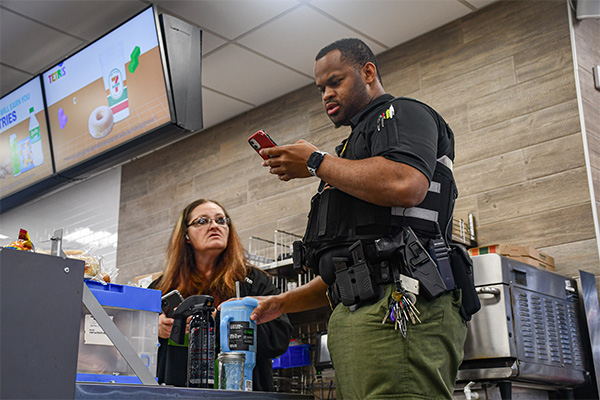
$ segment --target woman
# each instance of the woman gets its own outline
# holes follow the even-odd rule
[[[148,287],[163,291],[163,295],[174,289],[178,290],[184,298],[199,294],[212,295],[215,300],[215,307],[236,295],[235,282],[240,281],[240,296],[256,296],[271,295],[279,293],[265,272],[252,266],[245,257],[243,247],[227,213],[216,201],[201,199],[190,204],[183,210],[172,233],[167,252],[167,264],[163,274]],[[286,315],[257,328],[257,358],[253,376],[253,391],[273,391],[272,359],[284,353],[287,349],[292,332],[292,327]],[[159,330],[158,373],[159,382],[177,386],[185,386],[187,379],[187,347],[177,345],[169,339],[174,320],[160,313],[159,318]]]

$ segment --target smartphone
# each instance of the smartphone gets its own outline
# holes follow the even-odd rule
[[[165,295],[161,299],[161,307],[163,312],[167,317],[172,318],[174,313],[175,308],[181,304],[184,300],[179,291],[175,289]]]
[[[247,139],[252,148],[254,148],[257,153],[263,148],[272,147],[277,147],[276,143],[272,140],[268,133],[263,130],[259,130]],[[259,154],[264,160],[268,159],[268,156],[264,156]]]

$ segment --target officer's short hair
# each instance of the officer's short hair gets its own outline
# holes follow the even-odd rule
[[[335,50],[339,50],[341,54],[341,61],[353,66],[359,71],[368,62],[372,63],[376,66],[378,80],[382,83],[378,65],[374,54],[370,48],[361,40],[356,38],[345,38],[336,41],[326,46],[320,50],[315,59],[316,62],[330,52]]]

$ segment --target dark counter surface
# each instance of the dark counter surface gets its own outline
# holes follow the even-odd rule
[[[145,400],[158,399],[169,399],[171,398],[180,400],[193,399],[240,399],[257,400],[270,399],[293,400],[312,400],[314,396],[287,393],[269,392],[250,392],[226,390],[187,388],[160,385],[156,386],[113,384],[76,383],[75,394],[75,399],[121,399],[125,400],[130,399],[141,399]]]

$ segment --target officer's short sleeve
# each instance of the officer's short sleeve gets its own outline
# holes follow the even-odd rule
[[[386,108],[384,113],[380,114],[379,130],[372,132],[369,143],[372,156],[382,156],[388,159],[409,165],[419,170],[431,181],[435,167],[439,132],[438,122],[432,111],[424,105],[415,101],[398,99],[392,103],[391,108]]]

